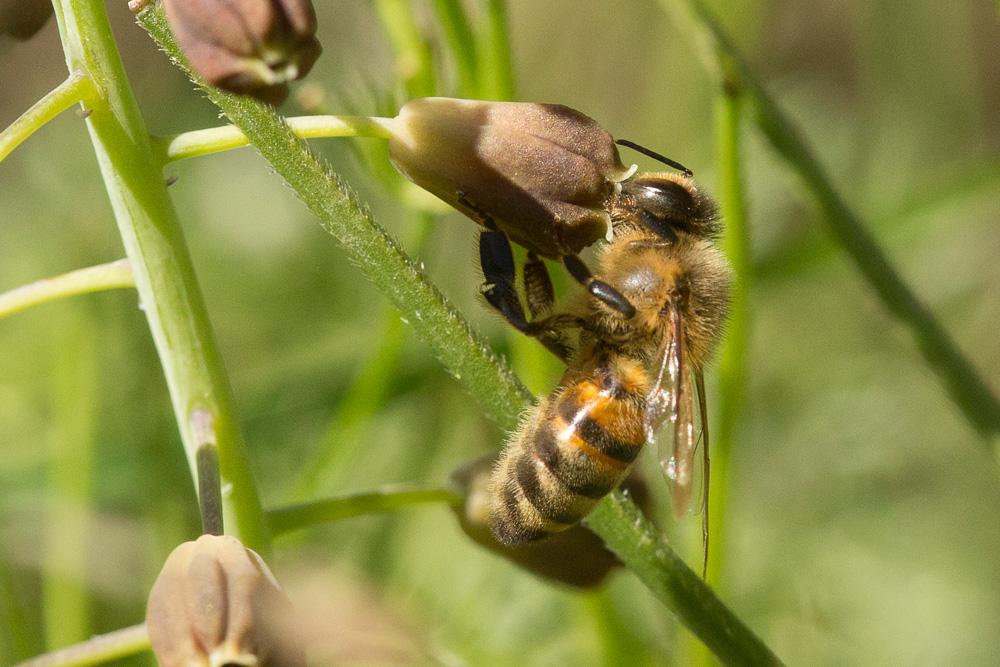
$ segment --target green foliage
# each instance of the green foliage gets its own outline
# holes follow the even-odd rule
[[[325,54],[310,80],[328,88],[328,112],[386,116],[385,102],[423,93],[510,98],[516,71],[519,99],[562,102],[588,113],[614,132],[676,156],[719,196],[730,224],[738,220],[740,179],[753,241],[748,255],[731,252],[743,282],[744,319],[736,319],[718,369],[708,373],[716,442],[728,443],[725,481],[716,473],[712,492],[726,495],[725,521],[713,533],[713,565],[724,583],[719,596],[782,657],[794,664],[995,664],[1000,614],[996,470],[969,421],[945,398],[923,358],[944,355],[951,391],[981,431],[999,417],[986,400],[1000,373],[996,349],[1000,183],[996,16],[993,6],[949,9],[921,0],[902,10],[887,2],[833,9],[822,3],[766,2],[745,13],[718,12],[786,117],[763,125],[770,142],[792,117],[812,145],[810,179],[827,190],[825,212],[800,201],[789,170],[744,120],[740,154],[735,96],[716,135],[710,118],[719,88],[686,45],[704,34],[704,22],[669,24],[655,6],[628,3],[617,8],[568,2],[511,5],[494,0],[360,3],[344,1],[318,5]],[[351,250],[344,252],[310,224],[311,216],[250,150],[168,165],[174,201],[217,340],[249,458],[271,521],[340,521],[277,539],[275,571],[307,613],[343,628],[332,662],[447,664],[656,664],[689,662],[679,626],[657,598],[705,636],[723,633],[733,613],[708,596],[655,531],[646,544],[634,539],[648,529],[617,496],[590,520],[645,580],[615,574],[601,592],[581,594],[548,585],[481,550],[458,529],[441,483],[456,466],[499,445],[526,395],[454,313],[461,313],[520,369],[532,363],[476,299],[475,228],[456,216],[441,216],[398,182],[369,177],[368,165],[386,165],[378,139],[353,152],[339,140],[312,143],[321,156],[312,166],[281,161],[300,147],[288,134],[259,149],[290,182],[305,181],[308,208]],[[137,622],[155,572],[172,547],[200,531],[194,492],[148,327],[130,289],[35,308],[0,321],[0,663],[7,664],[73,638],[43,628],[46,615],[66,615],[65,633],[107,632]],[[0,291],[123,255],[82,120],[65,113],[0,163]],[[217,113],[149,47],[121,3],[111,6],[116,31],[147,125],[164,136],[218,124]],[[53,27],[26,46],[0,43],[0,81],[22,82],[0,98],[0,125],[9,122],[66,76]],[[941,322],[921,347],[885,310],[906,312],[912,302],[884,272],[858,271],[841,257],[857,230],[816,231],[837,214],[873,221],[861,241],[876,240],[922,303],[915,326]],[[700,565],[697,517],[674,527],[664,511],[657,519],[689,563]],[[118,274],[30,295],[29,301],[129,285]],[[220,95],[215,101],[257,127],[274,121],[257,108]],[[30,130],[73,102],[56,91]],[[87,565],[59,580],[59,561],[73,549]],[[130,179],[163,189],[158,166]],[[330,177],[328,163],[359,189],[356,196]],[[405,311],[406,327],[364,274]],[[87,512],[83,537],[65,508]],[[762,648],[736,642],[729,659]],[[396,652],[362,643],[362,629]],[[335,498],[294,509],[281,502]],[[425,275],[455,304],[449,312]],[[544,368],[529,384],[546,387]]]

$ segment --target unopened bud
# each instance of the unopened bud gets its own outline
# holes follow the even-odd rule
[[[494,224],[516,242],[544,256],[555,257],[576,253],[606,235],[610,220],[605,204],[628,173],[623,166],[612,136],[589,117],[565,106],[548,104],[476,101],[445,98],[422,98],[405,103],[391,124],[390,157],[397,168],[409,179],[482,224]]]
[[[275,667],[299,667],[305,665],[304,650],[296,639],[294,615],[289,601],[260,557],[233,537],[203,535],[195,541],[181,544],[170,554],[150,593],[147,608],[147,627],[152,647],[161,667],[242,665],[267,665]]]
[[[52,3],[48,0],[0,0],[0,34],[8,34],[16,40],[26,40],[39,31],[53,13]]]
[[[307,74],[320,54],[321,46],[315,37],[316,19],[311,2],[306,0],[164,0],[167,19],[181,49],[193,69],[209,83],[225,90],[250,95],[275,105],[284,100],[288,93],[288,83]]]
[[[464,505],[456,508],[461,528],[475,542],[536,575],[580,588],[592,588],[600,584],[613,569],[622,564],[605,546],[600,538],[583,525],[577,525],[538,541],[512,546],[504,545],[495,538],[489,526],[491,474],[497,459],[497,455],[490,455],[471,462],[455,471],[451,477],[453,484],[460,489],[465,498]],[[645,486],[634,473],[624,484],[641,505],[646,505],[648,497]]]

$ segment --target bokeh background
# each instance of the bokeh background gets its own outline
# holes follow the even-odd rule
[[[961,416],[916,349],[829,235],[796,178],[747,122],[744,165],[752,245],[750,379],[733,446],[721,595],[789,664],[996,664],[1000,659],[1000,469],[988,448]],[[499,446],[504,436],[418,342],[260,158],[246,150],[174,164],[167,173],[227,367],[265,504],[367,489],[394,482],[441,482],[455,466]],[[715,4],[718,15],[776,99],[798,122],[839,188],[866,221],[902,273],[996,392],[1000,377],[1000,7],[988,0],[836,3],[774,0]],[[0,321],[0,664],[140,621],[148,589],[169,549],[199,531],[195,499],[157,359],[133,291],[119,291],[58,302]],[[544,582],[471,543],[445,507],[426,506],[309,529],[277,540],[274,566],[296,600],[327,633],[321,659],[338,664],[685,664],[692,654],[686,634],[629,573],[620,570],[599,590],[582,593]],[[690,165],[709,189],[717,182],[712,114],[717,93],[686,32],[655,2],[603,3],[511,1],[509,19],[517,99],[565,103],[590,115],[614,133],[656,148]],[[0,290],[123,255],[83,122],[70,111],[50,123],[0,165]],[[443,291],[500,352],[512,354],[537,392],[552,384],[557,368],[515,341],[477,299],[476,227],[455,214],[438,219],[420,242],[418,215],[371,177],[355,145],[327,139],[314,144],[358,189],[379,220],[415,252]],[[372,113],[400,90],[400,72],[372,3],[330,0],[317,4],[324,54],[310,78],[328,109]],[[172,68],[117,0],[109,4],[124,59],[151,132],[166,134],[218,124],[217,112]],[[27,44],[0,40],[0,124],[7,124],[66,75],[54,23]],[[424,2],[413,3],[432,45],[439,33]],[[393,336],[401,336],[398,359],[375,358]],[[699,545],[677,533],[689,562],[699,562]],[[452,69],[446,65],[439,92],[449,93]],[[301,113],[293,97],[283,111]]]

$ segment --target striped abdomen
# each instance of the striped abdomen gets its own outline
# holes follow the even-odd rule
[[[511,544],[535,540],[570,527],[587,515],[598,501],[624,479],[645,441],[642,422],[645,393],[649,383],[643,368],[630,362],[605,362],[587,377],[572,380],[539,404],[502,454],[493,477],[491,522],[494,534],[502,543]]]

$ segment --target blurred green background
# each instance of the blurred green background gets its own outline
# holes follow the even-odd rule
[[[745,174],[752,240],[750,381],[731,463],[729,528],[723,539],[723,599],[790,664],[997,664],[1000,660],[1000,489],[997,462],[953,405],[905,330],[895,323],[827,233],[797,180],[746,123]],[[993,2],[774,2],[716,3],[717,13],[779,103],[797,120],[841,190],[870,226],[903,275],[927,303],[996,392],[1000,375],[1000,20]],[[395,318],[383,297],[360,280],[344,254],[254,153],[245,150],[171,165],[173,193],[231,379],[265,504],[286,503],[319,460],[332,461],[313,494],[328,495],[406,481],[441,482],[454,467],[501,444],[503,435],[409,333],[384,387],[359,402],[356,383]],[[195,499],[157,359],[133,291],[119,291],[58,302],[0,321],[0,664],[141,621],[146,593],[169,549],[199,532]],[[472,544],[445,508],[429,506],[338,523],[278,538],[274,563],[279,576],[329,640],[316,656],[334,664],[686,664],[683,631],[628,572],[620,571],[600,591],[580,593],[543,582]],[[517,99],[567,104],[592,116],[614,134],[651,146],[689,165],[710,190],[716,182],[712,117],[715,89],[690,41],[656,2],[592,3],[511,1],[508,7]],[[0,292],[42,277],[122,257],[123,252],[82,120],[70,111],[49,124],[0,165]],[[308,81],[323,88],[329,110],[376,113],[375,98],[401,89],[386,35],[370,3],[333,0],[317,3],[324,54]],[[124,59],[151,132],[167,134],[218,124],[217,113],[163,57],[118,1],[109,4]],[[432,278],[500,352],[512,350],[504,325],[477,298],[476,228],[456,213],[434,223],[418,255]],[[0,42],[0,125],[7,124],[66,75],[54,23],[29,43]],[[313,142],[354,184],[381,222],[415,250],[419,217],[373,180],[346,141]],[[437,54],[439,32],[424,2],[415,2],[418,18]],[[556,366],[530,370],[537,391],[553,384]],[[690,563],[700,562],[699,545],[680,533]],[[448,65],[438,91],[454,92]],[[282,111],[302,113],[292,98]]]

